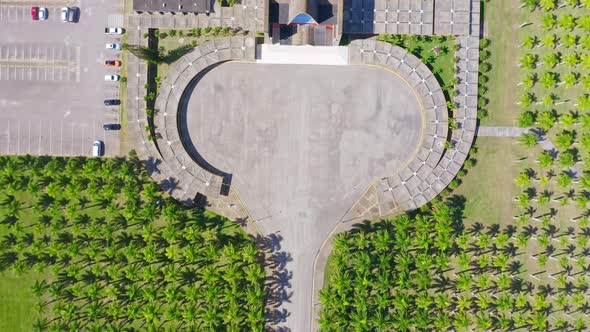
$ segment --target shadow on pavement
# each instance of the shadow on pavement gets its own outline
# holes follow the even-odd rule
[[[281,306],[286,302],[290,302],[293,294],[291,290],[291,280],[294,272],[287,270],[286,266],[288,262],[292,261],[291,254],[281,250],[281,246],[282,236],[274,233],[264,237],[260,236],[255,239],[260,250],[264,252],[267,259],[265,266],[267,272],[266,283],[267,296],[266,299],[266,326],[265,331],[290,331],[290,328],[280,325],[286,322],[291,313]]]

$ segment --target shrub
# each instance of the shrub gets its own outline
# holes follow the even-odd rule
[[[491,64],[485,62],[480,64],[479,68],[482,73],[486,73],[490,71],[491,69]]]
[[[485,75],[481,74],[480,73],[478,80],[479,84],[484,84],[488,82],[489,81],[489,77]]]

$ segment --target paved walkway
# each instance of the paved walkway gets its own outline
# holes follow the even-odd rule
[[[529,131],[529,128],[509,127],[499,127],[483,126],[479,126],[476,132],[476,136],[485,137],[518,137],[525,133]]]

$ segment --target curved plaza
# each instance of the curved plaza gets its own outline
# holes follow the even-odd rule
[[[436,77],[418,58],[399,47],[372,40],[353,41],[346,49],[347,65],[333,66],[321,65],[266,64],[261,62],[253,38],[234,37],[215,40],[199,46],[173,64],[159,91],[155,109],[156,145],[149,141],[143,129],[148,121],[139,108],[132,119],[143,136],[139,149],[153,177],[174,197],[191,205],[205,196],[207,207],[235,219],[243,220],[261,235],[280,237],[281,250],[288,253],[289,290],[281,307],[289,313],[288,324],[293,330],[305,330],[312,324],[317,292],[322,282],[320,275],[330,248],[329,240],[333,234],[350,228],[354,222],[416,208],[428,202],[447,186],[459,170],[468,153],[474,135],[475,116],[467,94],[461,110],[454,112],[457,128],[449,130],[447,102]]]

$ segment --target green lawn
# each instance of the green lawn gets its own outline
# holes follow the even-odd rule
[[[515,195],[514,179],[518,171],[517,165],[513,162],[517,159],[516,151],[521,149],[515,144],[516,140],[511,138],[479,137],[476,142],[478,152],[474,155],[477,162],[462,179],[462,184],[455,190],[454,194],[461,195],[467,199],[465,218],[465,223],[480,222],[485,224],[492,223],[499,223],[506,224],[512,222],[513,210],[513,204],[512,200]]]
[[[488,61],[491,65],[491,70],[487,75],[490,79],[487,85],[489,89],[486,96],[491,101],[487,107],[488,116],[482,120],[482,125],[511,126],[515,124],[515,120],[518,115],[518,108],[515,103],[518,98],[518,90],[516,86],[519,81],[518,59],[520,55],[519,44],[523,33],[518,27],[524,20],[522,11],[518,9],[519,1],[491,1],[485,3],[485,16],[486,38],[490,39],[491,43],[488,49],[492,55]]]
[[[38,299],[32,294],[31,287],[35,281],[45,276],[32,271],[17,277],[10,271],[0,272],[0,331],[21,332],[31,331],[32,326],[38,315],[34,307],[38,303]]]
[[[158,65],[158,76],[164,79],[168,72],[168,68],[176,59],[190,51],[194,47],[215,39],[233,36],[238,33],[228,28],[223,29],[219,27],[212,29],[203,29],[199,28],[191,29],[159,29],[158,47],[170,56],[170,61],[166,61]]]
[[[398,35],[389,35],[385,34],[378,36],[378,40],[384,41],[404,48],[422,60],[432,71],[437,78],[446,95],[447,101],[449,97],[449,92],[453,89],[455,77],[455,59],[454,52],[456,43],[453,37],[440,37],[420,36]]]

